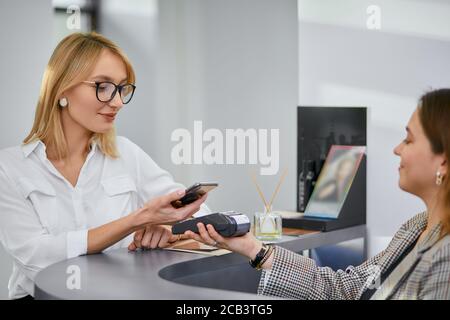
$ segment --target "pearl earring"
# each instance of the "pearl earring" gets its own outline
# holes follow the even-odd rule
[[[68,104],[68,102],[66,98],[63,98],[59,99],[58,103],[60,107],[66,107]]]
[[[436,180],[435,182],[437,186],[440,186],[442,184],[443,178],[443,174],[442,176],[441,172],[437,171],[436,174]]]

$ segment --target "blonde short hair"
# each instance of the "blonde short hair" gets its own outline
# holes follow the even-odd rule
[[[61,109],[58,105],[58,100],[64,92],[87,78],[92,71],[103,49],[107,49],[121,58],[126,67],[127,75],[127,82],[135,84],[135,74],[132,66],[128,58],[116,44],[98,33],[92,32],[88,33],[73,33],[63,39],[56,47],[49,61],[43,76],[33,126],[30,132],[23,142],[25,144],[38,140],[45,141],[46,145],[52,147],[56,154],[57,159],[64,159],[68,153],[68,148],[61,123]],[[91,138],[91,142],[95,140],[103,153],[112,158],[118,158],[115,128],[114,127],[107,133],[94,133]]]

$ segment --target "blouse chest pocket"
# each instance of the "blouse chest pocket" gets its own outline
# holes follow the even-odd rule
[[[48,181],[41,179],[20,178],[18,184],[23,196],[31,202],[37,214],[42,226],[47,229],[48,232],[52,234],[57,234],[58,218],[56,193],[54,188]]]
[[[105,195],[100,210],[105,212],[105,217],[118,218],[126,215],[137,209],[137,190],[136,185],[133,180],[129,175],[122,175],[108,178],[101,181]]]

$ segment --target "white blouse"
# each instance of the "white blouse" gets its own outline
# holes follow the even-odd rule
[[[87,240],[88,230],[113,221],[129,214],[154,197],[184,188],[182,184],[175,183],[171,175],[162,169],[139,147],[124,137],[117,137],[117,146],[120,156],[117,160],[106,157],[94,142],[80,173],[75,188],[64,178],[47,158],[45,144],[39,141],[20,146],[0,150],[0,241],[13,259],[13,271],[8,286],[10,299],[16,299],[30,294],[34,296],[34,279],[38,272],[51,264],[87,253]],[[132,241],[133,234],[106,249],[125,247]],[[203,204],[196,216],[211,213],[207,207]]]

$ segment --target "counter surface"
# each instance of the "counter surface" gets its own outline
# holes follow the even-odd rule
[[[201,299],[266,299],[255,294],[261,273],[250,267],[246,258],[234,253],[218,256],[208,256],[197,254],[164,250],[151,250],[130,252],[126,249],[106,251],[101,254],[81,256],[57,263],[42,270],[37,276],[35,282],[35,299]],[[298,252],[358,238],[365,238],[365,225],[361,225],[344,229],[321,233],[312,233],[299,236],[284,236],[276,245]],[[78,283],[80,288],[72,288]]]

